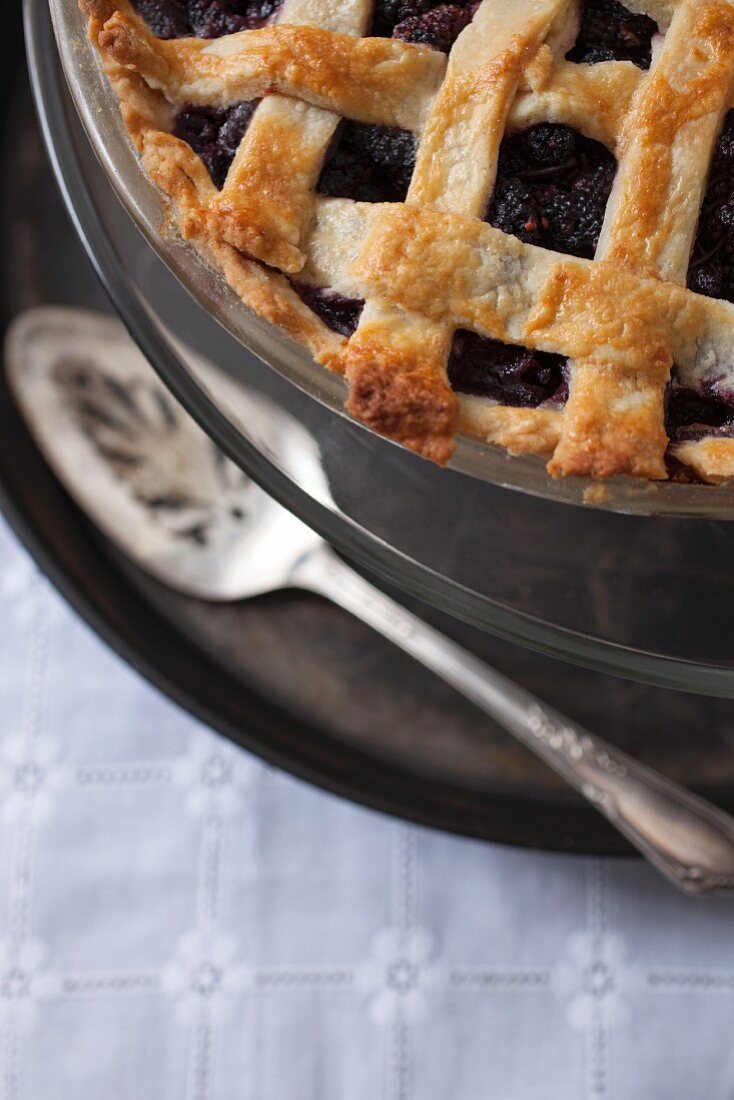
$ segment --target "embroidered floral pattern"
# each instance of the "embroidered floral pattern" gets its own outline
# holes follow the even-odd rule
[[[0,1029],[11,1023],[19,1030],[25,1032],[32,1030],[38,1020],[40,1005],[43,1000],[53,995],[58,989],[58,982],[45,966],[47,950],[39,940],[29,938],[17,945],[12,945],[9,940],[0,941]]]
[[[238,945],[236,940],[223,932],[208,934],[195,931],[186,934],[179,940],[174,958],[162,971],[161,988],[176,1001],[175,1013],[179,1022],[184,1025],[197,1024],[204,1016],[210,1023],[220,1023],[229,1015],[236,1001],[237,994],[247,983],[248,971],[238,959]]]
[[[38,738],[30,742],[20,736],[11,736],[0,745],[0,802],[2,817],[8,822],[16,821],[25,814],[35,825],[43,822],[51,813],[56,795],[69,779],[67,768],[58,762],[58,745],[49,738]]]
[[[433,962],[434,950],[431,938],[424,930],[416,928],[407,929],[389,928],[380,932],[373,942],[372,957],[362,970],[362,985],[369,993],[369,1009],[371,1017],[377,1022],[384,1023],[400,1018],[411,1022],[423,1016],[427,1010],[429,991],[439,983],[439,971]]]
[[[197,816],[212,815],[230,819],[240,811],[245,801],[247,788],[251,784],[252,766],[248,758],[242,753],[226,745],[220,740],[211,736],[205,736],[196,740],[188,756],[176,762],[173,769],[173,779],[176,786],[184,791],[186,810]]]
[[[63,1018],[92,1029],[100,1000],[133,999],[135,1012],[144,1000],[162,1049],[173,1019],[188,1029],[175,1036],[182,1057],[190,1059],[180,1100],[214,1100],[229,1069],[223,1036],[215,1029],[224,1021],[239,1049],[258,1049],[246,1033],[245,997],[255,999],[258,1026],[266,1011],[287,1055],[294,1026],[309,1028],[321,1059],[339,1058],[341,1038],[364,1034],[376,1075],[364,1080],[363,1091],[384,1100],[424,1100],[426,1045],[466,1026],[497,1076],[485,1082],[492,1095],[518,1095],[498,1046],[475,1027],[473,1015],[500,1020],[510,1041],[515,1042],[507,1021],[519,993],[549,1032],[541,1040],[578,1060],[572,1069],[581,1084],[563,1096],[625,1096],[621,1082],[623,1058],[631,1062],[641,1031],[629,1028],[620,1040],[607,1041],[612,1026],[619,1026],[640,1001],[668,1024],[679,1019],[682,1044],[687,1020],[708,1012],[713,1036],[721,1044],[734,995],[734,969],[728,955],[726,902],[701,917],[718,953],[692,952],[698,967],[627,958],[637,944],[632,923],[626,916],[626,941],[614,929],[620,924],[614,875],[599,860],[589,866],[586,927],[563,945],[561,962],[548,968],[555,936],[534,940],[541,922],[563,927],[564,915],[528,912],[528,875],[515,894],[505,853],[494,867],[492,850],[479,846],[470,869],[496,886],[496,896],[485,892],[483,905],[496,903],[506,923],[515,915],[529,931],[520,950],[517,935],[457,942],[450,889],[474,890],[467,876],[468,859],[443,894],[446,912],[427,907],[425,883],[438,866],[446,873],[445,845],[459,843],[438,837],[436,846],[445,850],[441,865],[429,834],[380,820],[375,829],[389,832],[393,867],[387,858],[374,877],[381,891],[367,934],[384,920],[386,898],[395,924],[376,937],[366,964],[339,933],[351,932],[349,907],[324,913],[323,939],[313,953],[307,939],[298,941],[300,892],[278,897],[278,937],[267,937],[241,900],[257,895],[260,900],[277,876],[294,883],[297,859],[306,853],[308,882],[358,882],[363,868],[331,862],[328,830],[317,832],[328,804],[316,793],[294,806],[288,783],[267,786],[268,805],[297,829],[302,811],[314,832],[300,848],[283,829],[287,848],[269,848],[267,867],[254,870],[237,843],[246,834],[237,815],[267,778],[261,765],[205,732],[183,758],[139,762],[140,739],[119,731],[101,763],[76,759],[69,773],[45,733],[50,728],[63,746],[63,731],[52,707],[44,705],[45,680],[55,674],[40,645],[27,682],[37,702],[25,708],[32,737],[0,731],[1,888],[8,888],[0,906],[0,1100],[50,1094],[33,1089],[36,1052],[24,1036],[35,1027],[32,1044],[57,1038],[56,1005],[63,1002]],[[190,847],[189,910],[183,919],[197,928],[171,947],[165,929],[150,949],[143,935],[128,941],[133,945],[123,960],[116,943],[101,940],[96,926],[94,950],[84,951],[90,919],[76,906],[95,885],[95,861],[101,858],[91,829],[102,824],[129,824],[133,813],[149,813],[141,832],[163,827],[166,843],[154,852],[160,874],[168,873],[173,837],[184,820]],[[81,917],[70,954],[53,941],[53,955],[75,969],[50,971],[44,946],[32,937],[36,927],[50,940],[57,926],[40,922],[48,902],[49,856],[65,850],[55,846],[55,830],[34,831],[57,806],[88,798],[89,859],[59,867],[51,898],[67,902],[66,919]],[[681,1057],[675,1061],[680,1087],[663,1076],[661,1088],[695,1097],[701,1060]],[[483,1089],[478,1063],[456,1083],[451,1075],[451,1100],[463,1100]],[[323,1099],[345,1094],[344,1081],[331,1063],[327,1075],[312,1078]],[[54,598],[46,586],[30,586],[36,624]],[[94,1067],[107,1091],[76,1082],[78,1095],[114,1096],[117,1082]],[[359,853],[360,830],[372,828],[366,815],[340,825]],[[117,907],[135,866],[122,860],[118,889],[110,892],[110,905]],[[234,918],[241,937],[254,928],[260,938],[243,943],[220,930]],[[156,909],[139,910],[147,934],[162,927]],[[438,944],[420,922],[434,920],[451,945]],[[132,715],[141,697],[135,695],[135,680],[120,669],[127,681]],[[113,936],[131,911],[115,911],[109,927]],[[562,860],[542,869],[541,875],[565,873]],[[660,885],[660,909],[672,902],[666,886]],[[257,1063],[244,1089],[257,1092]],[[99,663],[116,690],[112,662]],[[363,1032],[368,1016],[386,1026]],[[265,814],[253,824],[254,834],[271,820]],[[721,1075],[717,1100],[732,1083]],[[435,1085],[439,1095],[448,1095],[443,1077]],[[99,902],[99,914],[109,918],[108,902]],[[463,1064],[469,1060],[468,1044],[458,1052]],[[0,562],[11,561],[0,539]],[[569,872],[570,891],[576,889],[576,872]],[[562,1011],[548,1012],[555,996]],[[476,922],[484,922],[484,909],[477,907]],[[125,858],[141,849],[120,848]],[[337,1019],[345,1032],[328,1030]],[[435,1064],[444,1052],[428,1051]],[[75,844],[86,843],[86,836],[72,835]],[[652,912],[649,894],[641,912]],[[12,630],[23,633],[16,615]]]
[[[629,969],[623,964],[626,954],[623,942],[618,935],[611,933],[598,935],[582,932],[573,935],[568,942],[566,956],[557,966],[555,976],[556,988],[565,1005],[566,1016],[573,1026],[582,1030],[593,1026],[601,1016],[608,1027],[621,1025],[628,1017],[628,1000],[625,991],[629,983]]]

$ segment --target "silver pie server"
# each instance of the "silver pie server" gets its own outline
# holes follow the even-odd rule
[[[512,682],[376,589],[342,561],[316,533],[272,500],[227,459],[170,396],[118,322],[77,310],[44,307],[21,315],[10,328],[6,343],[6,363],[12,388],[40,448],[65,486],[103,531],[135,561],[172,588],[209,600],[237,600],[288,587],[312,590],[352,613],[441,677],[526,745],[596,807],[653,864],[683,892],[696,895],[734,893],[734,818],[599,739]],[[278,456],[279,464],[326,505],[330,500],[328,485],[318,460],[318,446],[301,425],[265,399],[221,377],[219,372],[181,348],[201,381],[227,389],[228,402],[265,451]]]

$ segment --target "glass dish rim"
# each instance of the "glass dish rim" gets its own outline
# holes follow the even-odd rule
[[[607,673],[645,681],[664,688],[734,698],[734,669],[666,656],[597,639],[513,609],[470,590],[402,554],[341,513],[312,498],[255,448],[204,392],[172,348],[128,280],[102,228],[93,201],[84,188],[72,186],[81,178],[74,170],[76,156],[59,97],[51,97],[56,79],[63,79],[45,0],[25,0],[26,33],[32,82],[42,127],[54,170],[75,227],[116,310],[151,363],[182,404],[220,446],[264,489],[354,560],[410,594],[512,642]],[[697,510],[679,509],[664,513],[621,506],[615,510],[640,514],[695,515]],[[707,518],[724,518],[720,513],[700,512]],[[46,108],[53,105],[53,125]],[[523,488],[495,481],[504,488]],[[334,376],[318,368],[327,380]],[[173,271],[188,290],[186,281]]]
[[[60,50],[62,68],[82,125],[116,195],[152,248],[197,302],[204,305],[215,320],[267,366],[339,416],[351,418],[345,409],[346,385],[342,378],[317,363],[304,346],[295,344],[275,326],[264,321],[245,306],[222,277],[183,240],[160,232],[166,209],[160,192],[144,172],[128,140],[129,157],[135,162],[139,198],[125,182],[130,174],[128,164],[122,172],[101,135],[109,133],[109,125],[102,126],[99,112],[93,110],[90,84],[78,60],[82,42],[104,89],[105,108],[114,112],[106,121],[123,130],[116,98],[104,81],[102,62],[88,39],[85,20],[75,0],[48,0],[57,41],[72,39],[73,48]],[[645,481],[619,476],[602,482],[583,477],[554,478],[548,474],[543,457],[531,455],[508,455],[505,450],[462,435],[448,468],[499,487],[566,504],[596,508],[624,514],[734,520],[734,486]],[[279,343],[284,358],[278,363],[264,352],[258,330],[265,331]],[[203,291],[201,278],[202,266],[217,275],[217,298]],[[376,433],[360,424],[359,428],[372,436]]]

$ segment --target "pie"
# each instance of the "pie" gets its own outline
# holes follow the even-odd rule
[[[214,263],[249,307],[307,346],[321,364],[346,376],[350,414],[375,430],[441,465],[450,459],[460,432],[519,453],[546,455],[551,475],[721,481],[734,477],[734,114],[734,5],[730,0],[629,0],[634,11],[609,0],[80,0],[145,170],[166,195],[178,230]]]

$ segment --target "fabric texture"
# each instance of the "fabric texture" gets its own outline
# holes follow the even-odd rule
[[[0,525],[0,698],[0,1100],[516,1100],[692,1100],[729,1100],[734,1094],[734,907],[726,901],[681,898],[642,863],[537,854],[430,833],[352,806],[275,771],[199,726],[130,671],[67,609],[5,527]]]

